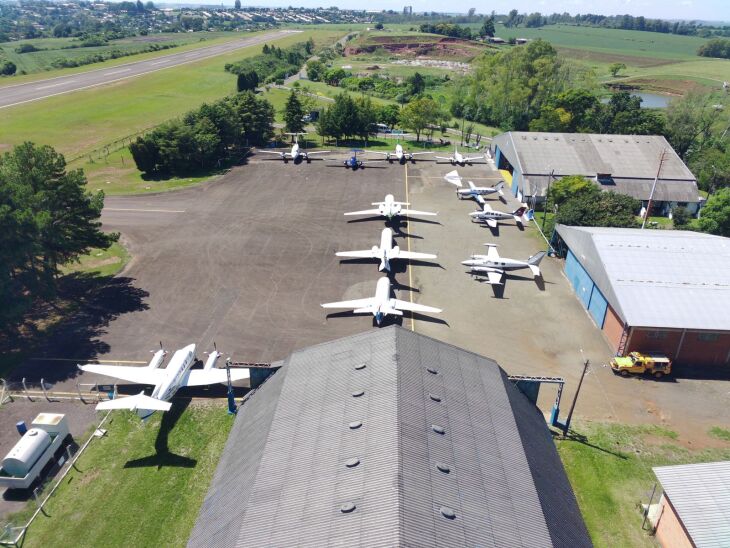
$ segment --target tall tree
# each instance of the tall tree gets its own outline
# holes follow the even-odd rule
[[[495,33],[494,19],[493,17],[489,17],[485,19],[485,20],[479,32],[479,36],[484,37],[494,37]]]
[[[286,102],[283,113],[283,116],[287,132],[294,133],[299,133],[304,130],[305,124],[302,119],[305,113],[301,103],[295,91],[292,90]]]
[[[604,191],[597,194],[589,193],[583,193],[569,199],[560,207],[556,216],[556,222],[564,225],[575,226],[620,227],[629,228],[637,226],[636,215],[641,203],[629,196],[609,191]]]
[[[423,97],[411,101],[400,111],[400,124],[404,127],[410,129],[416,133],[417,141],[420,141],[420,136],[423,130],[432,124],[436,124],[441,121],[442,116],[438,104],[432,99],[427,97]]]
[[[730,237],[730,188],[724,188],[709,197],[706,206],[702,209],[698,224],[701,231],[726,237]]]
[[[235,0],[234,6],[236,10],[240,10],[241,8],[241,0]]]
[[[728,114],[718,98],[709,93],[702,93],[690,92],[683,97],[672,101],[666,111],[667,125],[667,138],[676,152],[684,159],[694,150],[699,150],[712,135],[713,126],[720,127],[724,130],[727,126]]]

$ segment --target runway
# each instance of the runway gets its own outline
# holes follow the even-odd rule
[[[9,107],[94,87],[198,61],[287,36],[302,31],[290,30],[280,30],[242,39],[189,51],[175,53],[146,60],[133,62],[44,80],[0,87],[0,109]]]

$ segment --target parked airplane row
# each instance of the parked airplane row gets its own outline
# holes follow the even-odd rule
[[[490,204],[486,202],[485,197],[491,195],[505,196],[503,192],[504,182],[502,181],[491,187],[478,187],[471,181],[467,181],[469,188],[463,188],[462,178],[456,170],[446,174],[444,179],[448,182],[457,186],[456,194],[459,199],[473,198],[482,208],[468,214],[473,222],[485,224],[491,228],[497,228],[500,221],[513,219],[520,226],[532,219],[532,212],[523,206],[511,212],[505,212],[493,209]],[[546,253],[540,252],[533,255],[526,260],[522,260],[500,257],[497,248],[497,244],[485,243],[487,254],[472,254],[469,259],[462,261],[462,265],[469,267],[469,273],[483,282],[494,285],[501,285],[505,272],[522,269],[530,269],[536,278],[541,276],[539,265]]]
[[[386,161],[390,163],[396,162],[402,165],[409,162],[414,163],[418,161],[441,161],[462,167],[476,163],[484,163],[484,156],[472,156],[464,155],[458,151],[458,147],[455,146],[453,154],[446,156],[433,156],[434,160],[422,156],[434,155],[434,152],[407,152],[399,142],[393,151],[381,151],[358,149],[351,149],[352,155],[341,163],[343,167],[354,170],[364,169],[367,164],[377,161]],[[305,133],[286,133],[294,137],[294,142],[290,150],[276,150],[258,149],[257,152],[278,156],[274,160],[279,159],[286,163],[290,161],[296,164],[304,162],[309,163],[314,160],[333,161],[335,159],[318,157],[316,156],[333,152],[327,150],[307,151],[302,149],[298,142],[298,136]],[[381,158],[363,160],[357,157],[359,153],[375,154],[383,156]]]
[[[320,306],[326,309],[352,309],[354,314],[372,314],[379,326],[387,315],[402,316],[404,311],[428,313],[440,313],[442,309],[397,299],[391,297],[392,291],[391,279],[387,276],[383,276],[378,280],[374,297],[344,301],[325,303]],[[347,258],[372,258],[380,261],[378,270],[390,272],[391,266],[389,261],[401,259],[412,260],[436,259],[438,255],[426,253],[420,253],[401,250],[399,246],[393,246],[393,231],[387,227],[381,231],[380,245],[367,250],[337,252],[336,256]],[[370,204],[378,208],[344,213],[345,216],[360,215],[367,215],[384,217],[388,222],[395,217],[414,216],[435,216],[437,213],[408,209],[409,203],[395,201],[394,196],[389,193],[382,202],[375,202]]]

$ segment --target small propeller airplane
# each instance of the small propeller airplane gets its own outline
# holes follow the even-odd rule
[[[313,159],[322,160],[319,158],[309,158],[313,155],[329,153],[331,151],[313,151],[309,152],[301,150],[298,140],[298,135],[304,135],[307,133],[286,133],[286,135],[290,135],[294,137],[294,142],[290,151],[278,151],[261,149],[257,149],[257,152],[268,154],[276,155],[287,164],[290,160],[297,164],[301,163],[303,160],[310,164]]]
[[[471,166],[476,160],[479,163],[483,163],[484,157],[482,156],[465,156],[461,154],[456,146],[455,147],[454,152],[452,156],[447,157],[439,156],[434,157],[440,160],[445,160],[451,163],[451,165],[458,165],[462,167],[469,165]]]
[[[472,198],[476,200],[482,207],[485,203],[484,196],[496,193],[504,197],[503,189],[504,185],[504,181],[501,181],[492,187],[476,187],[472,181],[467,181],[469,188],[457,188],[456,192],[458,199]],[[463,178],[455,170],[446,174],[444,178],[447,182],[454,184],[458,187],[463,187],[462,182]]]
[[[396,216],[409,216],[413,215],[432,216],[436,216],[437,213],[414,210],[404,208],[404,206],[409,206],[411,203],[401,202],[395,202],[393,194],[387,194],[383,202],[375,202],[370,205],[377,206],[377,209],[362,210],[344,213],[345,216],[362,215],[380,215],[385,217],[389,220]]]
[[[501,285],[503,276],[506,271],[518,270],[520,269],[529,268],[535,277],[541,277],[539,265],[546,253],[541,251],[533,255],[525,261],[499,257],[496,244],[486,243],[488,249],[486,255],[472,255],[469,260],[462,261],[462,265],[470,267],[470,273],[473,276],[487,276],[486,283],[497,285]]]
[[[357,157],[358,153],[364,153],[364,149],[351,148],[352,155],[350,157],[343,161],[343,164],[346,169],[350,169],[353,171],[360,169],[365,169],[365,163]]]
[[[532,216],[532,210],[527,211],[527,207],[523,206],[510,213],[493,210],[489,204],[484,204],[483,209],[468,213],[472,218],[472,222],[481,223],[485,223],[492,228],[496,228],[499,220],[505,220],[514,219],[518,224],[523,225],[527,221],[531,220]]]
[[[426,160],[424,159],[415,158],[417,156],[433,154],[432,152],[406,152],[401,144],[397,143],[394,152],[390,151],[386,152],[382,151],[376,151],[372,150],[367,152],[374,154],[384,155],[386,160],[391,164],[395,159],[402,165],[407,163],[409,161],[414,163],[418,160]]]
[[[383,277],[378,280],[376,287],[376,292],[374,297],[354,300],[326,303],[321,305],[324,309],[337,308],[353,309],[353,313],[358,314],[372,314],[375,318],[377,325],[380,325],[384,318],[388,315],[393,315],[402,316],[404,311],[431,313],[439,313],[443,310],[437,308],[401,300],[390,297],[391,291],[391,283],[389,277]]]
[[[369,250],[353,251],[337,252],[335,256],[350,258],[370,258],[380,260],[379,271],[390,271],[390,261],[398,259],[412,259],[416,260],[427,259],[436,259],[438,255],[424,253],[405,251],[401,250],[399,246],[393,247],[393,231],[389,228],[384,228],[381,233],[380,246],[374,246]]]
[[[166,368],[159,369],[167,353],[162,349],[155,352],[149,364],[145,367],[94,364],[76,365],[80,370],[115,378],[138,384],[149,384],[154,386],[151,396],[146,396],[143,391],[136,395],[118,398],[99,403],[95,409],[100,410],[128,409],[137,412],[142,419],[146,419],[156,411],[168,411],[171,406],[171,399],[180,388],[191,386],[198,386],[228,382],[228,378],[226,369],[216,369],[215,364],[222,354],[216,350],[210,353],[202,370],[190,370],[196,360],[195,356],[196,344],[190,344],[174,353]],[[231,381],[243,380],[251,377],[248,369],[234,369],[229,372]]]

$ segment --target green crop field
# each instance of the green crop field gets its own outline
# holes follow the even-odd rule
[[[159,413],[144,423],[132,412],[116,412],[104,426],[108,431],[106,436],[93,441],[51,499],[45,510],[47,515],[41,513],[29,529],[23,546],[30,548],[36,546],[155,546],[176,547],[185,545],[194,524],[233,422],[224,405],[212,402],[204,406],[193,404],[186,407],[184,402],[177,400],[171,411],[160,417]],[[31,503],[28,511],[12,519],[19,524],[36,506]]]

